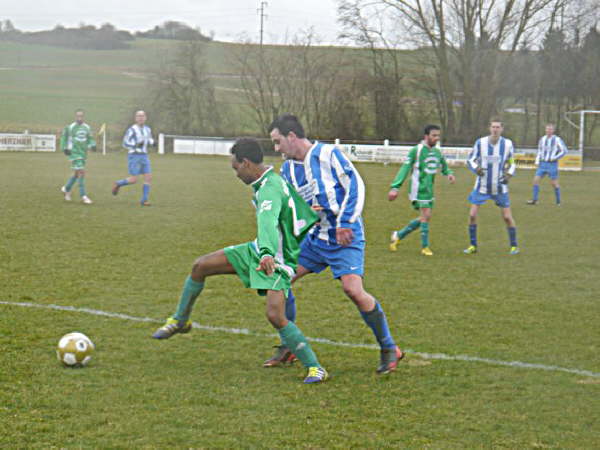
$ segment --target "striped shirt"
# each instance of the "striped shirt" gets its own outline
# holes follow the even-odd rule
[[[468,167],[472,172],[477,173],[478,168],[483,169],[483,174],[477,177],[474,189],[481,194],[495,195],[508,193],[508,186],[503,181],[505,171],[512,176],[515,172],[516,166],[513,159],[514,151],[513,142],[501,136],[495,146],[490,143],[490,135],[477,140],[469,156],[467,163]]]
[[[355,242],[364,241],[364,230],[361,216],[365,199],[365,186],[360,174],[339,148],[316,141],[305,156],[304,165],[306,181],[311,188],[312,206],[319,206],[323,208],[319,213],[320,220],[311,231],[312,236],[331,246],[338,246],[336,236],[336,228],[350,228],[353,232]]]
[[[140,126],[135,124],[127,129],[123,139],[123,147],[128,150],[128,153],[142,153],[146,154],[148,145],[154,145],[154,140],[152,137],[151,129],[148,125]],[[143,144],[142,145],[138,147],[139,144]]]
[[[290,159],[286,159],[282,165],[280,170],[280,174],[287,182],[291,184],[294,188],[310,206],[312,203],[312,196],[313,196],[311,187],[307,181],[303,162]]]
[[[553,135],[549,137],[546,135],[539,139],[538,147],[538,151],[535,163],[537,166],[541,162],[556,162],[567,154],[567,148],[563,140],[559,136]]]

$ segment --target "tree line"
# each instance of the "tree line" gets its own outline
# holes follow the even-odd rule
[[[147,31],[140,31],[133,33],[123,30],[119,30],[112,24],[106,23],[98,27],[82,23],[76,28],[67,28],[58,24],[54,29],[32,32],[25,32],[16,28],[10,20],[0,21],[0,40],[4,40],[32,44],[46,45],[69,48],[95,50],[102,50],[125,49],[130,48],[130,43],[138,37],[144,38],[180,40],[197,40],[205,42],[210,41],[211,37],[203,35],[199,29],[177,21],[167,21]]]

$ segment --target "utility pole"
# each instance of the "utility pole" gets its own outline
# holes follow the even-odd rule
[[[260,15],[260,46],[262,47],[263,43],[264,27],[264,21],[267,16],[265,14],[265,7],[269,4],[265,1],[261,1],[260,3],[260,7],[257,11]]]

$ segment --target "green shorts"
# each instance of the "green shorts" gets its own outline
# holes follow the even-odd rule
[[[85,169],[86,160],[84,159],[73,159],[75,160],[71,160],[71,169],[74,170],[81,170]]]
[[[289,274],[282,269],[278,268],[271,276],[267,276],[263,271],[256,270],[260,262],[258,253],[254,241],[227,247],[224,249],[225,255],[229,262],[234,268],[237,274],[245,286],[257,290],[259,295],[266,295],[266,290],[288,290],[291,286],[291,280]]]
[[[422,200],[417,199],[417,200],[412,201],[412,205],[415,210],[419,210],[422,208],[433,208],[434,204],[434,199]]]

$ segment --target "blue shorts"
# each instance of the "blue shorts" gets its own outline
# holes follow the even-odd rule
[[[539,166],[536,171],[535,175],[543,178],[547,174],[550,178],[550,179],[554,180],[558,179],[558,162],[540,162]]]
[[[317,238],[308,235],[302,242],[298,263],[310,271],[318,274],[329,266],[335,279],[347,274],[355,274],[363,276],[364,272],[364,253],[365,245],[364,241],[354,242],[348,246],[338,246],[326,248],[316,243]]]
[[[134,175],[147,174],[151,173],[151,167],[149,158],[147,154],[141,153],[129,153],[128,156],[128,170],[130,175]]]
[[[510,207],[510,201],[508,193],[500,194],[492,195],[494,194],[483,194],[479,192],[475,190],[470,193],[468,200],[471,204],[480,205],[484,204],[489,200],[493,200],[497,206],[502,208],[506,208]]]

